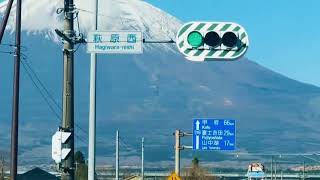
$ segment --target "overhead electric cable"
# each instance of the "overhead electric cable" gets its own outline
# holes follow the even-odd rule
[[[27,60],[27,56],[24,54],[22,54],[23,60],[22,62],[21,60],[24,69],[25,69],[27,74],[36,88],[37,88],[41,95],[52,112],[61,123],[62,119],[60,115],[59,115],[62,111],[62,107],[60,106],[46,87],[42,82],[39,77],[34,70],[30,64]],[[60,113],[57,112],[50,102],[47,97],[49,97],[49,98],[60,111]],[[77,128],[79,128],[83,133],[88,134],[88,132],[82,128],[77,124],[75,124]],[[42,90],[42,88],[45,92],[44,94]]]

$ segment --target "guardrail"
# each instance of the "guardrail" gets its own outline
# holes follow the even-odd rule
[[[208,174],[208,176],[220,177],[231,178],[247,178],[246,173],[216,173],[214,174]],[[170,176],[170,173],[168,172],[145,172],[144,174],[146,178],[152,178],[156,177],[158,178],[162,178]],[[281,177],[286,179],[288,178],[299,179],[303,178],[303,175],[301,174],[276,174],[278,175],[273,174],[273,177],[276,178],[280,179]],[[106,178],[109,177],[108,179],[112,178],[115,174],[110,172],[111,173],[107,172],[108,173],[100,173],[99,172],[98,177],[102,178]],[[305,174],[304,178],[307,179],[320,179],[320,175],[312,174]],[[266,174],[264,177],[268,179],[272,178],[271,177],[271,174]],[[135,175],[139,176],[141,174],[137,173],[131,173],[131,175]],[[121,173],[120,172],[120,176],[125,174]]]

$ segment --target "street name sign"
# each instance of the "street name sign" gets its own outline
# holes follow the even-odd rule
[[[193,150],[228,150],[230,151],[235,150],[236,136],[236,124],[235,120],[223,119],[194,119],[193,122]]]
[[[102,32],[98,31],[88,32],[87,43],[87,52],[90,53],[114,54],[142,54],[143,52],[143,47],[142,45],[143,41],[142,32],[136,31],[106,31]]]

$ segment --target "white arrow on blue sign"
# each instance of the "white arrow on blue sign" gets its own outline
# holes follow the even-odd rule
[[[193,150],[235,150],[236,144],[236,124],[235,120],[223,119],[194,119],[193,122]]]

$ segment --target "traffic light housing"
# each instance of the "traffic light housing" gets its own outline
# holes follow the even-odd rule
[[[248,35],[244,28],[238,24],[230,22],[190,22],[183,25],[180,29],[177,34],[176,43],[179,50],[188,59],[194,61],[217,60],[234,60],[238,59],[245,54],[249,46],[249,42]]]

